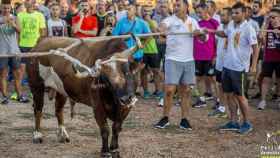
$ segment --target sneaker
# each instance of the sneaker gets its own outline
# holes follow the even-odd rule
[[[4,95],[2,102],[1,100],[1,104],[5,105],[9,103],[9,98],[5,96]]]
[[[211,93],[204,93],[205,99],[207,101],[215,99],[214,98]]]
[[[248,122],[244,122],[241,126],[239,130],[238,129],[238,133],[243,134],[247,134],[251,131],[253,130],[253,126]]]
[[[177,99],[174,105],[175,106],[181,106],[181,99]]]
[[[18,102],[23,103],[28,103],[29,101],[29,99],[23,96],[21,96],[18,98]]]
[[[143,97],[144,99],[148,99],[151,98],[151,95],[149,91],[144,91]]]
[[[222,112],[221,110],[217,109],[213,111],[208,114],[209,117],[217,117],[226,118],[227,116],[226,112]]]
[[[185,118],[181,120],[180,125],[180,129],[187,130],[192,130],[192,128],[189,122],[186,118]]]
[[[258,104],[257,109],[260,110],[264,110],[266,106],[266,102],[267,101],[263,100]]]
[[[163,107],[164,105],[164,98],[163,97],[159,99],[158,107],[159,105],[159,107]]]
[[[163,117],[155,126],[155,128],[163,129],[170,125],[168,118],[169,117]]]
[[[240,128],[239,124],[236,122],[231,121],[227,123],[226,124],[219,127],[219,130],[224,131],[238,131]]]
[[[212,110],[217,110],[219,107],[221,103],[217,102],[216,102],[214,106],[213,105]]]
[[[16,92],[13,92],[11,96],[10,97],[11,100],[17,100],[18,98],[18,96]]]
[[[22,86],[28,86],[28,79],[23,79],[21,82]]]
[[[194,108],[202,108],[207,106],[207,103],[204,101],[199,100],[193,105],[191,106]]]
[[[192,91],[192,96],[195,97],[199,97],[200,95],[199,91],[197,90],[199,89],[193,88]]]
[[[164,93],[159,91],[155,91],[153,94],[153,96],[157,98],[158,99],[162,98],[164,95]]]

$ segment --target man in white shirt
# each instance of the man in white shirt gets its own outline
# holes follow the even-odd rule
[[[166,18],[161,24],[159,28],[161,32],[171,33],[178,32],[189,32],[191,35],[168,35],[166,40],[167,44],[165,60],[165,88],[164,107],[164,111],[162,119],[154,126],[157,128],[164,128],[169,125],[169,114],[172,106],[172,102],[173,96],[177,86],[178,86],[178,91],[181,97],[181,107],[182,113],[180,125],[180,128],[183,129],[191,130],[192,128],[187,118],[188,109],[190,104],[190,85],[195,83],[195,65],[193,55],[193,35],[200,35],[198,23],[194,19],[187,15],[188,8],[188,4],[187,0],[176,0],[174,8],[175,14],[171,16]]]
[[[227,42],[228,44],[227,38],[217,37],[217,52],[215,69],[216,81],[216,88],[217,96],[219,101],[215,108],[217,108],[215,110],[209,113],[209,116],[215,116],[222,117],[226,117],[225,106],[226,105],[227,105],[224,93],[222,89],[222,73],[224,62],[224,57],[226,52],[227,46]],[[223,8],[221,11],[220,18],[221,16],[221,26],[220,24],[218,30],[223,31],[221,30],[226,30],[231,20],[231,8]]]
[[[245,91],[244,86],[245,76],[249,69],[251,73],[255,73],[258,57],[258,45],[257,36],[255,31],[249,23],[245,20],[246,12],[246,8],[243,3],[237,2],[232,8],[232,17],[233,21],[229,23],[228,28],[224,31],[220,31],[216,32],[216,34],[223,37],[227,37],[228,41],[227,51],[224,57],[224,66],[222,74],[222,84],[223,90],[226,94],[226,98],[229,105],[230,117],[231,121],[224,125],[220,127],[220,130],[226,130],[237,131],[241,134],[245,134],[251,131],[253,127],[249,121],[248,114],[249,105],[248,107],[248,101],[245,96],[244,91]],[[238,101],[243,117],[243,124],[240,126],[238,122],[237,111],[237,106],[234,100]],[[252,63],[250,68],[251,53],[252,54]],[[252,53],[253,48],[253,55]]]

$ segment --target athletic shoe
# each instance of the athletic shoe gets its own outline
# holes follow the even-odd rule
[[[253,126],[248,122],[244,122],[241,126],[239,130],[238,129],[238,133],[243,134],[247,134],[251,131],[253,130]]]
[[[28,103],[29,101],[29,99],[23,96],[21,96],[18,98],[18,102],[23,103]]]
[[[163,107],[164,105],[164,98],[163,97],[159,99],[158,107],[159,105],[159,107]]]
[[[205,101],[201,101],[200,99],[193,105],[191,106],[194,108],[202,108],[207,106],[207,103]]]
[[[1,100],[1,104],[5,105],[9,103],[9,98],[5,96],[4,95],[2,102]]]
[[[207,101],[215,99],[214,98],[212,94],[210,93],[204,93],[205,99]]]
[[[221,110],[217,109],[213,111],[208,114],[209,117],[215,117],[226,118],[227,116],[226,112],[222,112]]]
[[[18,98],[18,96],[16,92],[13,92],[11,96],[10,97],[11,100],[17,100]]]
[[[238,131],[240,129],[240,125],[236,122],[231,121],[227,123],[226,124],[219,127],[219,130],[224,131]]]
[[[148,99],[151,98],[151,95],[149,91],[144,91],[143,97],[144,99]]]
[[[157,98],[158,99],[162,98],[163,96],[164,98],[164,93],[159,91],[155,91],[153,94],[153,96]]]
[[[266,102],[267,101],[263,100],[258,104],[257,109],[260,110],[264,110],[266,106]]]
[[[214,110],[218,109],[221,103],[220,103],[216,101],[215,105],[211,108]]]
[[[189,122],[186,118],[185,118],[181,120],[180,125],[180,129],[187,130],[192,130],[192,128]]]
[[[155,128],[163,129],[170,125],[168,118],[169,117],[163,117],[156,125],[155,123]]]

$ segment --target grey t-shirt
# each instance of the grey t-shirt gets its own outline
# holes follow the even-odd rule
[[[11,54],[20,53],[20,52],[17,40],[17,34],[15,28],[12,27],[6,24],[4,24],[4,17],[0,15],[0,54]],[[11,14],[11,16],[15,21],[15,16],[14,18]]]

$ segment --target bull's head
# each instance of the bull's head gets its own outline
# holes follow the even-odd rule
[[[103,84],[105,83],[111,90],[114,93],[115,99],[118,103],[129,108],[134,105],[137,100],[134,94],[135,89],[134,85],[134,81],[132,71],[130,68],[129,57],[140,48],[142,47],[140,40],[134,36],[133,37],[136,41],[137,45],[131,48],[124,50],[123,52],[115,53],[110,58],[105,60],[103,59],[99,59],[95,61],[95,65],[91,68],[80,67],[78,64],[74,65],[74,69],[77,77],[87,77],[91,76],[99,79],[100,83]],[[96,88],[96,83],[93,83],[92,88]]]

